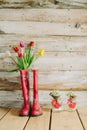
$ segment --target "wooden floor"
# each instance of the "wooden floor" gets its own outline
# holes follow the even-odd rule
[[[79,108],[74,112],[63,111],[61,112],[53,112],[49,109],[43,109],[43,115],[38,117],[19,117],[19,109],[12,109],[0,108],[0,130],[87,130],[87,107],[83,107],[85,108]]]

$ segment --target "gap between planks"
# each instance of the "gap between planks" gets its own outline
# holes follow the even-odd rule
[[[10,110],[10,108],[0,108],[0,120],[6,116],[6,115]]]
[[[87,107],[81,107],[83,108],[78,108],[77,111],[79,117],[83,126],[84,130],[87,130]]]
[[[80,121],[82,125],[84,130],[85,130],[85,129],[84,125],[82,121],[79,113],[77,109],[76,111],[77,113]]]

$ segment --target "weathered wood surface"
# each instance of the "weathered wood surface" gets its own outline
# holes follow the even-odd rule
[[[22,86],[20,85],[20,81],[19,82],[20,78],[18,77],[18,78],[16,78],[16,81],[15,78],[12,78],[12,81],[11,80],[9,82],[8,79],[5,78],[4,76],[3,79],[0,78],[0,90],[10,90],[11,91],[11,90],[19,90],[20,88]],[[18,82],[17,82],[17,79],[18,79]],[[1,76],[2,74],[0,73]],[[3,73],[3,72],[2,72]],[[8,74],[9,75],[9,74]],[[5,76],[5,75],[4,75]],[[11,76],[11,75],[10,75]],[[6,76],[7,77],[7,76]],[[14,80],[14,81],[13,81]]]
[[[21,22],[17,21],[0,21],[0,32],[3,34],[24,34],[35,35],[39,36],[37,35],[43,35],[41,36],[48,35],[58,35],[73,36],[71,35],[76,36],[87,36],[87,24],[85,23],[80,24],[79,26],[75,23],[54,23],[42,22],[44,23],[40,22],[30,22],[24,21],[26,22],[22,21],[24,22],[20,21]]]
[[[87,90],[87,71],[52,71],[50,72],[39,72],[39,77],[38,81],[39,89],[44,90],[50,90],[54,89],[63,90]],[[21,84],[20,83],[20,74],[18,73],[1,72],[0,72],[0,79],[3,79],[1,80],[0,81],[0,90],[16,90],[20,89]],[[32,85],[32,71],[30,74],[30,81]]]
[[[69,0],[64,1],[66,0],[11,0],[13,1],[9,0],[0,0],[0,5],[1,3],[0,7],[3,8],[3,7],[8,8],[28,8],[32,7],[37,8],[37,7],[40,8],[75,8],[73,9],[78,8],[87,8],[87,1],[85,0],[71,0],[73,1]]]
[[[85,130],[87,130],[87,108],[86,108],[82,107],[84,108],[79,108],[78,111],[79,116],[82,122],[82,124]],[[84,123],[83,124],[83,122],[84,122]]]
[[[52,113],[52,119],[51,130],[58,130],[56,129],[65,130],[83,130],[83,128],[78,117],[77,113],[76,112],[72,113],[68,112],[64,112],[60,113]]]
[[[43,112],[43,116],[37,117],[31,117],[29,121],[26,126],[25,130],[35,130],[37,127],[37,130],[49,130],[50,114],[50,110],[48,109],[49,110],[44,110]],[[34,124],[34,122],[35,122],[35,123]]]
[[[44,56],[40,58],[34,63],[33,67],[35,67],[39,69],[41,72],[41,70],[44,71],[51,71],[66,70],[76,70],[74,71],[78,70],[82,71],[83,70],[87,70],[87,52],[60,52],[48,53],[46,52]],[[3,57],[2,55],[4,54],[1,54],[2,58],[0,60],[0,65],[1,63],[0,70],[9,70],[9,68],[12,69],[12,68],[16,68],[16,66],[14,62],[13,63],[12,59],[8,58],[6,53]],[[43,65],[43,69],[42,67]]]
[[[6,108],[8,109],[4,108],[0,108],[0,120],[8,113],[10,109]]]
[[[87,37],[83,37],[79,36],[78,37],[66,36],[68,37],[64,36],[32,36],[25,34],[27,35],[20,35],[22,34],[17,35],[16,33],[16,35],[8,34],[4,35],[6,34],[2,34],[0,37],[0,53],[2,53],[6,51],[7,50],[11,51],[12,53],[12,46],[15,45],[19,45],[19,43],[21,40],[25,41],[26,44],[29,44],[30,41],[35,41],[36,47],[38,50],[42,48],[44,48],[46,52],[63,52],[61,51],[68,52],[78,52],[80,51],[87,52]]]
[[[22,91],[20,90],[17,90],[13,91],[0,91],[0,107],[13,108],[21,108],[23,103]],[[49,95],[51,91],[43,90],[45,91],[39,90],[39,101],[42,107],[45,108],[52,108],[51,103],[52,99],[53,98]],[[81,106],[85,107],[83,106],[87,107],[87,91],[77,91],[73,92],[77,95],[77,100],[76,98],[77,103],[77,107],[83,107]],[[67,103],[67,93],[70,91],[60,91],[61,96],[61,100],[64,105],[64,107]],[[33,102],[33,93],[31,89],[30,93],[31,97],[30,98],[31,102]]]
[[[69,10],[65,9],[57,9],[59,10],[53,9],[0,9],[0,78],[2,79],[6,79],[10,82],[13,82],[11,86],[11,84],[12,83],[4,84],[2,83],[0,86],[3,90],[9,89],[9,84],[11,87],[10,90],[14,90],[14,85],[18,90],[19,83],[18,85],[19,79],[19,73],[9,73],[5,71],[8,70],[15,66],[5,53],[8,50],[12,52],[12,46],[16,44],[18,45],[21,40],[25,41],[27,45],[30,41],[35,41],[36,45],[36,50],[40,50],[38,49],[43,48],[45,49],[45,55],[36,62],[33,67],[37,67],[39,70],[39,89],[46,89],[44,90],[54,89],[65,90],[63,89],[70,90],[87,90],[87,10],[85,9],[76,9],[78,10],[72,9]],[[11,5],[12,3],[14,1],[11,1]],[[19,3],[21,2],[20,0]]]
[[[86,23],[87,21],[87,10],[85,9],[75,9],[77,10],[72,9],[68,10],[69,9],[57,9],[59,10],[55,9],[0,9],[0,20],[3,21],[5,20],[10,21],[24,21],[39,22],[53,22],[57,23],[58,22],[65,23],[69,22],[67,23],[73,22],[78,24],[81,23]]]
[[[18,129],[23,130],[24,127],[28,119],[28,117],[22,118],[21,118],[18,116],[19,112],[19,110],[15,109],[13,109],[9,111],[6,115],[0,122],[0,129],[3,130],[9,130],[9,128],[14,129],[12,130]],[[8,120],[9,120],[9,121],[8,122]]]
[[[51,109],[43,109],[43,114],[42,116],[34,117],[28,117],[22,118],[24,117],[19,117],[19,109],[10,109],[8,113],[0,120],[0,129],[3,130],[7,130],[11,129],[16,130],[14,129],[27,130],[36,130],[34,129],[42,130],[40,129],[45,130],[43,129],[48,130],[55,130],[59,129],[63,130],[67,129],[68,130],[87,130],[86,123],[87,125],[86,121],[87,121],[86,117],[87,117],[86,113],[87,111],[87,107],[81,107],[83,108],[78,108],[77,111],[73,112],[64,111],[60,112],[54,112],[49,110]],[[0,112],[4,114],[4,113],[3,109],[0,109]],[[81,119],[80,116],[84,117],[85,120],[84,121],[82,117]],[[79,113],[78,115],[78,110],[80,110]],[[83,111],[84,110],[86,111]]]

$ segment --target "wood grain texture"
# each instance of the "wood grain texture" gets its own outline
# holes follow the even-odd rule
[[[87,129],[87,107],[83,107],[85,108],[78,108],[78,113],[83,125],[85,130]]]
[[[61,113],[54,112],[56,113],[52,113],[52,117],[51,130],[58,130],[56,129],[64,130],[83,130],[83,128],[78,118],[78,116],[76,112],[71,112],[73,113],[67,112],[59,112]]]
[[[40,102],[42,102],[42,106],[46,106],[50,103],[51,99],[48,95],[49,91],[47,90],[55,90],[53,89],[62,90],[76,90],[80,91],[83,90],[87,90],[87,10],[85,9],[77,9],[78,10],[73,9],[67,10],[69,9],[26,9],[22,8],[22,9],[0,9],[0,83],[0,88],[1,92],[0,101],[1,106],[6,106],[11,107],[17,105],[18,106],[22,105],[23,100],[21,96],[20,86],[20,80],[19,73],[9,73],[5,71],[15,67],[14,63],[8,57],[5,53],[8,50],[12,52],[12,46],[16,44],[18,45],[21,40],[25,41],[27,45],[30,41],[35,41],[36,45],[36,51],[37,51],[41,48],[45,48],[45,55],[36,62],[33,67],[38,68],[39,70],[39,86],[38,86],[41,93],[40,94]],[[4,4],[4,8],[5,7],[9,5],[9,8],[12,7],[21,7],[28,4],[27,2],[22,0],[22,1],[19,0],[14,3],[14,0],[10,1],[10,5],[9,0],[7,1],[3,1],[7,3],[6,4],[2,2],[2,8]],[[87,105],[86,97],[87,93],[82,91],[83,92],[78,94],[78,104],[81,105]],[[64,3],[64,7],[66,8],[67,6],[68,1],[66,0],[67,1],[60,0],[56,5],[58,6]],[[82,6],[84,2],[85,2],[85,6],[84,8],[86,7],[86,1],[81,1],[79,0],[79,1]],[[30,76],[31,84],[31,89],[32,87],[32,75]],[[43,7],[43,3],[42,2],[39,7]],[[74,0],[73,4],[79,3]],[[70,8],[72,4],[70,3]],[[5,91],[8,90],[10,91]],[[46,91],[41,91],[44,90]],[[80,98],[81,95],[81,100]]]
[[[32,0],[34,1],[30,0],[21,0],[23,1],[17,0],[11,0],[13,1],[7,0],[2,0],[0,1],[1,3],[1,7],[0,5],[1,9],[2,7],[7,8],[7,7],[10,8],[14,7],[12,8],[31,8],[29,7],[38,8],[36,7],[41,8],[75,8],[73,9],[78,8],[87,8],[87,1],[86,0],[80,1],[82,0],[75,0],[73,1],[69,0],[63,1],[65,0],[43,0],[45,1],[41,0]]]
[[[7,34],[5,33],[12,34],[24,34],[35,35],[39,36],[37,35],[43,35],[41,36],[48,35],[64,35],[68,36],[66,35],[70,36],[72,35],[75,36],[87,36],[87,25],[86,23],[80,24],[77,28],[77,23],[54,23],[42,22],[44,23],[40,22],[30,22],[24,21],[26,22],[18,21],[20,22],[16,21],[0,21],[0,31],[4,33],[1,34]]]
[[[13,110],[10,110],[6,116],[0,121],[0,129],[3,130],[9,130],[9,128],[12,128],[14,130],[18,129],[23,130],[24,127],[28,119],[28,117],[22,118],[20,118],[18,114],[19,114],[19,110],[15,109],[11,109]]]
[[[20,78],[18,78],[20,77],[16,78],[16,81],[15,78],[11,79],[13,80],[9,82],[4,76],[2,79],[0,77],[0,90],[11,90],[9,91],[13,90],[11,91],[15,90],[19,90],[21,85],[20,84]],[[19,79],[18,82],[17,81],[17,79]],[[8,75],[9,75],[9,74],[8,73]],[[11,75],[10,74],[10,76],[11,76]],[[13,81],[13,82],[12,83],[12,81]]]
[[[44,90],[51,90],[55,89],[64,90],[87,90],[87,71],[49,71],[47,72],[39,72],[39,77],[38,81],[39,89]],[[20,84],[20,77],[19,73],[15,73],[3,72],[4,71],[0,72],[0,90],[19,90],[21,85]],[[32,77],[32,71],[30,74],[30,79],[31,89],[32,87],[32,82],[33,84]]]
[[[63,1],[65,0],[58,0],[60,1],[57,0],[60,4],[63,9],[63,7],[68,8],[77,8],[75,9],[80,8],[87,8],[87,1],[86,0],[80,1],[82,0],[75,0],[71,1],[73,0],[69,0]]]
[[[86,130],[85,124],[86,122],[86,114],[85,112],[87,112],[87,108],[85,107],[81,107],[79,108],[78,107],[77,111],[73,112],[64,111],[59,113],[60,112],[50,112],[50,109],[43,109],[43,115],[38,117],[33,117],[35,118],[31,117],[30,118],[26,117],[19,117],[18,112],[19,114],[19,109],[13,109],[8,112],[9,113],[5,115],[0,121],[0,128],[2,128],[2,130],[8,130],[12,128],[12,125],[15,126],[16,129],[27,130],[36,130],[34,129],[42,130],[40,129],[44,130],[44,127],[47,130],[54,130],[60,128],[62,129],[60,130],[67,130],[65,129],[70,130],[70,129],[73,130]],[[85,120],[81,119],[79,114],[80,114],[81,112],[82,117],[84,117]],[[80,110],[78,114],[78,109],[82,110],[82,111],[81,111]],[[4,108],[1,110],[4,111]],[[12,129],[14,130],[14,128]],[[83,110],[86,110],[84,111]],[[4,126],[1,126],[2,125]]]
[[[40,58],[36,61],[35,62],[32,67],[34,68],[38,68],[41,71],[51,71],[66,70],[70,70],[70,71],[72,70],[76,71],[78,70],[82,71],[83,70],[87,70],[87,52],[52,52],[54,53],[49,52],[45,52],[44,56]],[[5,71],[10,69],[10,70],[14,68],[18,68],[17,67],[13,60],[9,57],[8,57],[7,53],[0,53],[0,65],[1,63],[0,68],[0,70],[4,70],[2,71],[6,70]],[[15,59],[14,54],[12,54],[12,55]]]
[[[87,21],[87,10],[85,9],[81,10],[83,9],[69,9],[71,10],[65,9],[57,9],[59,10],[55,9],[0,9],[0,20],[3,21],[7,20],[8,21],[24,21],[39,22],[52,22],[57,23],[57,22],[61,23],[65,23],[69,22],[67,23],[73,22],[78,24],[81,23],[86,23]]]
[[[0,91],[0,107],[13,108],[21,108],[23,104],[23,102],[22,91],[20,90],[16,90],[14,91]],[[49,94],[51,93],[49,92],[53,92],[48,90],[44,91],[46,90],[41,91],[43,90],[39,90],[39,99],[40,105],[44,108],[52,108],[51,104],[52,98]],[[77,100],[77,107],[85,107],[83,106],[87,107],[87,91],[74,91],[74,92],[77,96],[76,102]],[[70,91],[60,91],[61,96],[61,100],[63,104],[66,104],[67,102],[67,93]],[[33,93],[31,88],[30,95],[31,95],[30,98],[31,102],[33,102]]]
[[[4,35],[1,35],[0,40],[0,53],[2,53],[8,50],[12,52],[12,49],[13,45],[19,45],[19,43],[22,39],[26,44],[29,44],[30,41],[35,41],[37,51],[38,50],[42,48],[44,48],[46,52],[60,52],[64,51],[71,52],[73,51],[78,52],[80,51],[87,52],[87,37],[83,37],[79,36],[78,37],[66,36],[68,37],[64,36],[38,36],[32,35],[32,36],[25,34],[27,35],[19,35],[21,34],[17,35],[8,34]]]
[[[0,108],[0,120],[8,113],[9,109],[7,108],[8,109],[4,108]]]
[[[26,127],[25,126],[25,130],[36,130],[34,129],[41,130],[49,130],[50,114],[50,110],[48,109],[46,110],[45,108],[43,111],[43,115],[42,115],[38,117],[31,117]]]
[[[39,88],[42,89],[57,89],[62,90],[66,89],[69,90],[67,89],[74,90],[85,90],[87,89],[86,84],[87,84],[86,79],[87,75],[86,74],[84,70],[84,72],[82,71],[55,71],[57,72],[53,71],[55,72],[41,73],[39,76]]]

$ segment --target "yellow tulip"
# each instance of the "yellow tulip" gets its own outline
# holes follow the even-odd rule
[[[40,56],[43,56],[44,54],[44,49],[41,49],[39,53]]]

